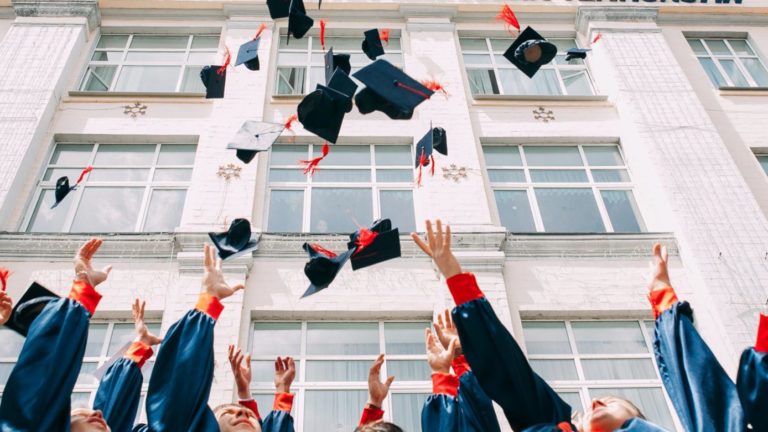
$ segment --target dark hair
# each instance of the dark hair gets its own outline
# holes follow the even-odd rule
[[[360,426],[354,430],[356,432],[404,432],[404,430],[398,426],[392,423],[388,422],[378,422],[376,423],[371,423],[364,425]]]

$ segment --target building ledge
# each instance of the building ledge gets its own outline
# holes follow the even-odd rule
[[[307,95],[302,94],[300,95],[271,95],[271,103],[294,103],[299,102]]]
[[[719,88],[721,96],[768,96],[768,87],[731,87],[723,86]]]
[[[524,105],[529,105],[532,103],[540,103],[570,105],[593,105],[602,106],[608,103],[608,95],[588,95],[580,96],[558,95],[476,95],[472,97],[474,98],[473,105],[478,106],[506,105],[512,103],[518,102]]]
[[[612,233],[594,234],[550,234],[546,233],[520,234],[509,233],[504,244],[504,253],[507,258],[540,258],[544,257],[565,258],[650,258],[652,246],[657,242],[667,246],[670,255],[675,256],[679,254],[676,239],[672,233],[649,233],[627,234]]]
[[[97,102],[103,100],[113,101],[116,99],[121,99],[133,101],[140,98],[142,100],[153,100],[155,99],[172,102],[175,100],[202,102],[211,101],[205,98],[205,93],[189,93],[167,92],[115,92],[93,91],[68,91],[69,98],[65,98],[62,102]]]

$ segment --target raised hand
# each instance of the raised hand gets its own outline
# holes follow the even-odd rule
[[[432,332],[427,327],[425,334],[427,358],[429,365],[433,372],[445,373],[449,373],[451,365],[455,357],[455,349],[458,338],[450,341],[447,349],[442,346]]]
[[[394,376],[389,376],[384,383],[380,381],[380,373],[384,360],[385,354],[380,354],[378,358],[374,362],[369,370],[368,383],[368,404],[381,408],[382,404],[388,393],[391,385],[395,378]]]
[[[443,315],[437,314],[437,320],[433,324],[436,334],[443,347],[447,349],[450,346],[451,342],[455,340],[455,355],[458,356],[462,354],[461,344],[458,335],[457,329],[453,323],[449,310],[446,308]]]
[[[132,306],[132,310],[135,327],[135,329],[137,336],[135,340],[142,342],[147,345],[152,346],[160,344],[162,340],[151,333],[148,328],[144,320],[144,316],[146,301],[141,301],[137,298]]]
[[[277,357],[275,364],[275,376],[274,383],[278,393],[290,393],[290,387],[295,377],[296,372],[295,363],[292,357],[284,357],[286,358]]]
[[[221,300],[226,298],[238,291],[246,287],[242,284],[238,284],[232,287],[229,286],[224,279],[221,260],[217,258],[215,248],[206,243],[204,246],[204,274],[202,282],[202,286],[205,292]]]
[[[411,236],[414,241],[422,250],[426,254],[431,257],[445,278],[447,279],[462,272],[461,267],[457,260],[451,251],[451,229],[447,224],[445,233],[443,233],[442,224],[439,218],[436,222],[437,233],[433,232],[432,223],[428,220],[426,221],[427,239],[426,243],[419,237],[417,233],[411,233]]]
[[[95,287],[106,280],[112,269],[112,265],[107,265],[101,270],[95,270],[92,266],[92,261],[93,255],[97,252],[103,241],[97,238],[92,238],[80,247],[74,259],[74,263],[76,278],[88,282],[91,286]]]
[[[649,290],[660,289],[671,285],[668,270],[668,252],[666,247],[662,247],[658,242],[653,247],[652,251],[653,253],[653,262],[649,264],[651,268],[650,281],[648,287]]]
[[[236,349],[234,345],[230,344],[229,346],[228,357],[238,390],[238,397],[243,400],[251,399],[250,389],[249,388],[252,376],[251,367],[251,354],[244,355],[239,347]]]
[[[10,318],[13,306],[12,300],[10,296],[4,291],[0,291],[0,325],[6,324]]]

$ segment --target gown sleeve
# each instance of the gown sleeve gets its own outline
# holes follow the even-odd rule
[[[130,432],[133,427],[138,408],[143,377],[140,369],[153,353],[152,347],[141,342],[133,342],[123,357],[110,366],[102,378],[94,400],[93,409],[102,411],[105,419],[112,432]]]
[[[262,432],[294,432],[294,424],[293,419],[290,413],[292,409],[294,394],[290,393],[276,393],[272,411],[265,417],[262,426]]]
[[[752,425],[752,430],[762,432],[768,431],[768,416],[765,411],[768,406],[768,315],[761,314],[756,345],[744,351],[741,358],[737,379],[737,388],[746,416],[746,421]]]
[[[361,415],[361,417],[358,427],[362,426],[382,419],[384,415],[384,410],[378,407],[376,407],[370,404],[366,404]]]
[[[0,431],[69,431],[70,419],[70,396],[80,371],[87,340],[89,320],[101,297],[92,286],[83,281],[74,281],[69,297],[50,301],[30,326],[23,348],[5,386],[0,407]]]
[[[249,409],[254,413],[258,420],[260,424],[262,423],[262,419],[258,409],[258,405],[256,401],[253,399],[241,399],[238,401],[239,405],[243,406]]]
[[[454,372],[459,378],[459,382],[457,399],[460,412],[460,431],[495,432],[500,432],[500,428],[496,414],[491,400],[482,389],[466,360],[465,356],[461,355],[454,360],[453,365]]]
[[[196,307],[171,326],[160,347],[150,379],[146,405],[148,421],[147,429],[152,432],[175,432],[180,431],[199,432],[218,431],[218,425],[212,411],[207,405],[213,376],[214,362],[213,348],[214,326],[223,308],[218,299],[202,292]]]
[[[744,414],[735,385],[725,371],[693,325],[691,307],[687,302],[679,303],[671,286],[649,292],[649,296],[656,318],[654,350],[660,375],[665,388],[675,408],[683,428],[688,432],[710,431],[714,430],[728,432],[744,431],[746,426]]]
[[[571,407],[561,399],[549,385],[533,371],[518,344],[499,320],[488,301],[480,290],[473,274],[465,273],[450,277],[447,282],[457,307],[452,310],[452,317],[457,327],[463,351],[481,388],[490,398],[501,406],[507,419],[514,430],[522,430],[538,424],[568,422],[571,417]]]
[[[458,392],[459,380],[456,376],[449,373],[432,373],[433,393],[427,397],[423,406],[421,417],[421,431],[459,432],[460,412],[457,397]]]

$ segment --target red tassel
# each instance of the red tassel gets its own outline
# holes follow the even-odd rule
[[[428,163],[428,159],[426,156],[424,151],[423,150],[419,157],[419,172],[417,178],[417,186],[419,187],[421,186],[422,178],[422,173],[423,167],[427,165]]]
[[[77,184],[81,183],[86,174],[90,173],[93,169],[93,167],[92,166],[88,166],[83,170],[82,171],[79,176],[76,183]]]
[[[380,39],[385,43],[388,45],[389,43],[390,33],[390,29],[386,28],[385,29],[381,29],[379,32]]]
[[[421,187],[422,177],[422,165],[420,165],[416,183],[417,185],[417,187]]]
[[[329,257],[329,258],[333,258],[337,256],[337,254],[333,252],[328,250],[317,244],[310,244],[310,246],[313,250],[317,252],[325,255]]]
[[[416,94],[424,98],[429,100],[430,96],[423,92],[417,89],[407,85],[399,82],[400,81],[395,81],[395,85],[406,90]]]
[[[514,13],[509,5],[505,4],[502,8],[500,12],[496,17],[496,19],[504,22],[508,32],[513,33],[510,31],[510,27],[515,28],[519,33],[520,29],[520,25]]]
[[[265,23],[261,23],[254,37],[253,36],[253,40],[255,40],[259,38],[266,27],[266,25]]]
[[[226,51],[224,63],[220,68],[216,71],[218,75],[223,75],[226,71],[227,67],[230,65],[231,61],[231,53],[227,46],[226,48],[225,46]]]
[[[312,176],[318,168],[319,163],[329,154],[329,150],[330,148],[327,142],[323,144],[322,152],[322,156],[314,158],[310,160],[300,160],[299,163],[304,166],[304,171],[302,172],[306,175]]]
[[[374,232],[366,228],[360,228],[357,238],[355,242],[357,248],[353,255],[356,255],[364,249],[372,244],[375,239],[377,238],[378,234],[377,232]]]
[[[292,123],[298,119],[298,115],[295,113],[288,117],[288,118],[284,124],[285,129],[292,130]]]
[[[2,286],[2,291],[6,291],[8,278],[11,273],[8,269],[4,268],[0,268],[0,283]]]
[[[434,155],[430,155],[431,163],[431,176],[434,177],[435,173],[435,166]]]
[[[557,425],[561,432],[573,432],[572,428],[569,422],[562,422]]]
[[[323,51],[325,51],[325,41],[326,25],[326,21],[324,20],[320,20],[320,41]]]
[[[593,40],[592,43],[593,44],[600,40],[602,36],[602,35],[599,31]]]
[[[442,84],[435,80],[425,80],[420,82],[423,85],[434,92],[439,92],[443,94],[444,96],[448,97],[448,93],[447,91]]]

